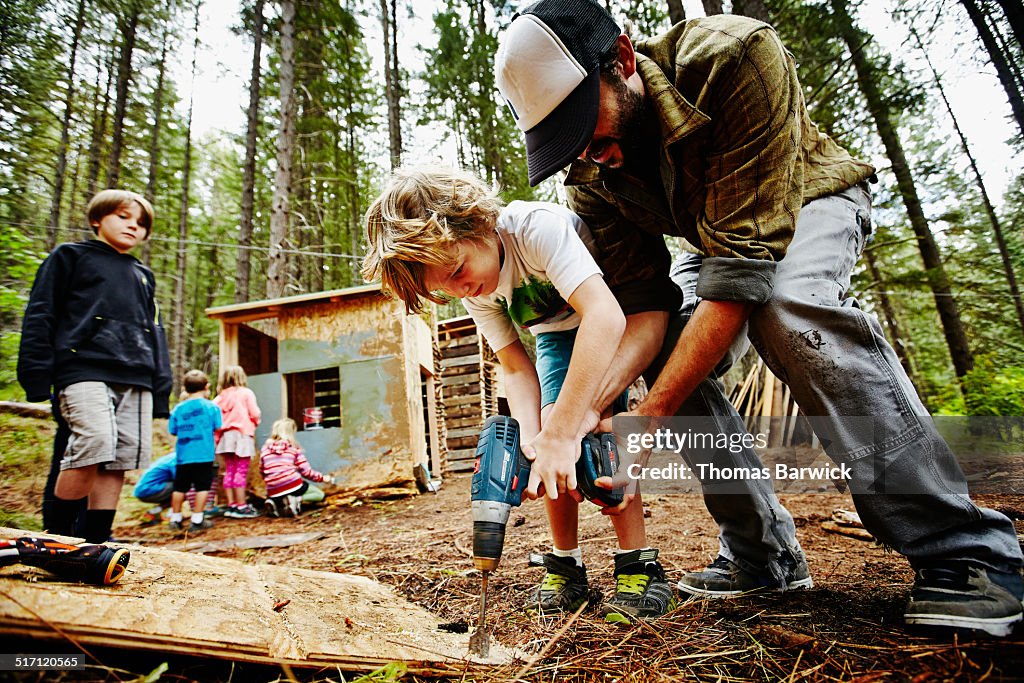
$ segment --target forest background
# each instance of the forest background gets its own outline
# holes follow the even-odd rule
[[[520,3],[487,0],[205,0],[233,13],[231,59],[251,65],[246,75],[221,78],[213,107],[239,109],[237,129],[205,129],[193,118],[198,107],[211,107],[209,91],[197,88],[197,55],[219,47],[202,3],[195,0],[0,0],[0,398],[23,398],[14,376],[21,316],[37,265],[56,244],[92,237],[82,213],[89,197],[104,186],[142,191],[156,206],[157,220],[152,239],[135,254],[155,271],[177,377],[192,366],[216,373],[217,328],[203,313],[210,306],[363,284],[358,271],[365,238],[361,218],[390,169],[404,162],[438,160],[468,168],[502,188],[504,199],[560,199],[557,181],[528,188],[522,139],[494,88],[493,59],[499,36]],[[875,231],[855,274],[852,290],[863,307],[878,315],[903,364],[932,411],[943,414],[1024,415],[1024,313],[1018,276],[1024,276],[1024,10],[1020,0],[851,0],[605,1],[610,11],[640,36],[652,35],[687,17],[733,11],[773,23],[796,58],[807,104],[816,124],[856,155],[876,164],[880,181],[875,187]],[[961,120],[976,119],[980,107],[992,122],[986,134],[1006,132],[995,148]],[[982,94],[966,104],[949,93],[966,78]],[[462,313],[456,302],[441,315]]]

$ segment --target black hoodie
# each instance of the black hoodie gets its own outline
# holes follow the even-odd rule
[[[172,379],[166,337],[155,295],[154,274],[133,256],[121,253],[101,240],[62,244],[47,257],[38,269],[23,320],[17,371],[18,379],[30,401],[45,401],[54,392],[76,382],[93,381],[142,387],[152,391],[154,417],[167,416]]]

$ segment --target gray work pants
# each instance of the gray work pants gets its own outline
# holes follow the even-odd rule
[[[796,401],[808,416],[830,459],[850,466],[849,488],[865,527],[882,543],[906,556],[914,567],[942,560],[969,559],[1000,571],[1016,571],[1024,562],[1012,522],[1000,513],[976,506],[967,495],[967,485],[952,452],[936,430],[875,317],[862,311],[854,298],[847,296],[851,273],[870,233],[871,197],[866,184],[810,202],[801,210],[793,241],[779,266],[772,299],[757,308],[748,321],[748,337],[772,372],[788,385]],[[747,571],[783,584],[787,571],[801,554],[791,515],[780,504],[769,480],[750,479],[702,483],[705,503],[720,528],[720,553]],[[708,378],[684,403],[677,415],[708,416],[726,433],[745,429],[716,379]],[[679,315],[672,318],[666,344],[667,353],[697,304],[696,283],[701,257],[685,254],[673,264],[672,277],[683,290],[685,300]],[[719,468],[764,467],[750,448],[737,453],[720,449],[683,453],[690,465],[709,461]],[[736,342],[733,355],[743,351]]]

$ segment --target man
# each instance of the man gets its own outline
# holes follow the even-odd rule
[[[603,270],[629,321],[604,398],[612,396],[656,357],[668,323],[667,353],[654,364],[659,376],[635,414],[648,416],[705,415],[726,426],[735,413],[711,374],[745,326],[756,349],[814,422],[830,458],[848,465],[850,490],[866,527],[883,543],[906,556],[917,574],[905,615],[908,625],[973,629],[1004,637],[1022,617],[1022,554],[1011,522],[1005,516],[973,504],[953,454],[937,432],[877,323],[846,295],[850,274],[870,232],[870,166],[853,159],[809,120],[793,61],[769,25],[730,15],[689,20],[635,47],[601,6],[589,0],[542,0],[522,10],[507,28],[496,58],[497,83],[526,139],[531,186],[569,165],[565,183],[570,205],[593,230]],[[720,556],[702,571],[685,574],[678,587],[689,594],[708,596],[809,587],[811,581],[790,514],[779,504],[769,481],[749,479],[728,488],[702,481],[707,507],[720,526]],[[672,266],[671,276],[684,292],[684,306],[670,316],[669,257],[661,235],[684,237],[701,255],[686,255]],[[762,466],[749,449],[735,455],[725,450],[686,457],[727,467]]]

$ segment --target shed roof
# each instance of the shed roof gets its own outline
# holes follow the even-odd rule
[[[284,309],[337,301],[371,295],[381,295],[380,282],[367,285],[265,300],[261,300],[208,308],[205,312],[207,317],[232,322],[244,322],[275,317]]]

